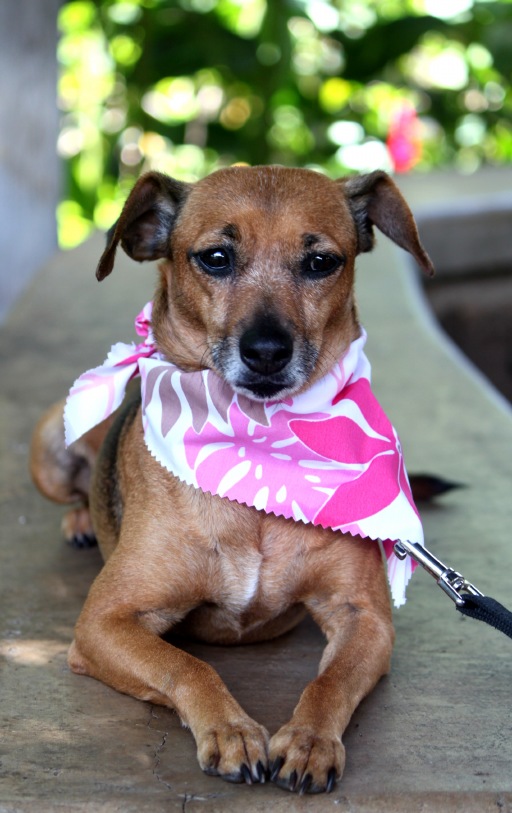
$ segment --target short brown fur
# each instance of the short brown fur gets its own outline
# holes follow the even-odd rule
[[[161,467],[147,451],[139,416],[124,422],[119,416],[108,442],[101,444],[112,421],[105,422],[66,450],[63,442],[62,403],[51,409],[36,428],[32,448],[32,474],[42,493],[59,502],[82,502],[64,521],[67,537],[90,532],[89,512],[106,563],[92,587],[77,624],[68,662],[74,671],[95,677],[132,696],[174,708],[195,737],[201,769],[232,781],[259,782],[269,777],[282,787],[303,792],[330,790],[343,773],[345,757],[341,736],[356,706],[388,670],[394,635],[383,561],[377,544],[264,513],[190,488]],[[433,267],[420,243],[412,215],[393,182],[382,171],[334,182],[315,172],[271,167],[222,169],[196,184],[182,184],[155,172],[143,176],[134,187],[97,269],[99,280],[111,273],[118,242],[134,260],[162,259],[152,324],[159,351],[185,370],[213,369],[237,391],[257,399],[283,397],[304,390],[325,373],[359,333],[353,289],[355,255],[373,248],[373,225],[411,253],[428,274]],[[273,638],[295,625],[306,609],[328,638],[317,677],[304,689],[290,721],[271,737],[242,710],[214,669],[160,638],[178,623],[195,636],[221,645]],[[291,340],[294,352],[283,370],[253,371],[241,359],[241,336],[271,323]],[[307,276],[311,255],[336,258],[336,269],[316,279]],[[213,273],[201,261],[219,247],[231,264],[223,277]],[[105,499],[105,470],[114,473],[116,499]]]

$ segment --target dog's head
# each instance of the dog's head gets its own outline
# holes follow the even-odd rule
[[[314,171],[276,167],[234,167],[218,171],[194,184],[184,184],[153,171],[141,177],[132,190],[119,219],[110,232],[108,245],[98,265],[97,278],[104,279],[112,270],[118,242],[129,256],[138,261],[161,259],[160,282],[154,301],[153,329],[159,350],[169,359],[185,370],[214,369],[237,391],[257,400],[280,399],[298,392],[326,373],[359,333],[353,291],[355,256],[374,247],[374,226],[411,254],[428,274],[433,273],[432,263],[421,245],[412,213],[392,180],[383,171],[333,181]]]

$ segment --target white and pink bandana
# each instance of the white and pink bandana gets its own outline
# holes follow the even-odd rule
[[[102,365],[81,375],[71,389],[65,408],[65,436],[68,445],[111,414],[122,402],[128,381],[140,374],[144,436],[149,451],[163,467],[191,486],[277,515],[382,542],[387,561],[392,596],[396,607],[405,603],[405,589],[415,565],[409,557],[401,561],[392,553],[395,541],[424,542],[421,524],[410,490],[398,436],[370,389],[370,365],[363,351],[366,338],[364,331],[327,375],[302,394],[279,401],[257,402],[235,392],[214,371],[185,372],[163,358],[155,346],[150,326],[152,306],[149,302],[136,318],[136,332],[145,339],[141,344],[116,343]]]

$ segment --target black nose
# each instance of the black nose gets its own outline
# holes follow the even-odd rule
[[[293,340],[291,335],[272,320],[266,319],[251,327],[242,334],[239,343],[240,356],[243,362],[251,371],[267,376],[277,373],[284,369],[291,359],[293,352]]]

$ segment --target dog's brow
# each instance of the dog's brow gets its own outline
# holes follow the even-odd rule
[[[232,240],[236,241],[240,241],[240,233],[238,227],[234,224],[230,223],[223,227],[220,232],[222,236],[224,236]]]
[[[313,234],[304,234],[303,237],[304,248],[310,248],[322,241],[320,236]]]

